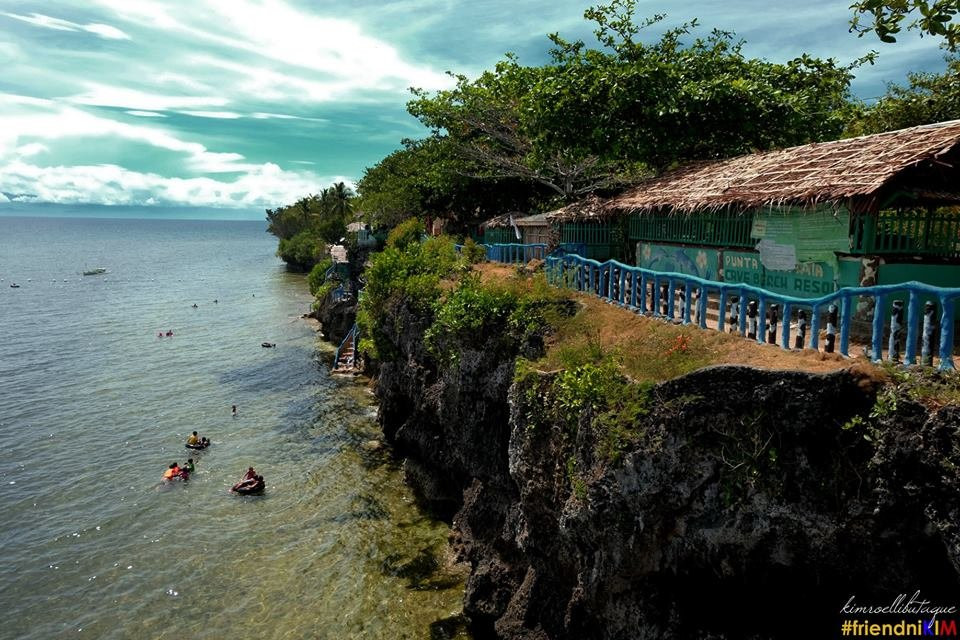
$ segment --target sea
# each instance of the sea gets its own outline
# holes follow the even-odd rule
[[[303,317],[311,302],[304,275],[288,272],[275,255],[276,241],[259,221],[0,216],[0,638],[259,638],[263,639],[464,638],[460,618],[464,575],[449,561],[446,526],[419,510],[394,458],[378,438],[374,400],[365,380],[329,376],[334,351]],[[263,496],[238,496],[227,491],[251,465],[264,476],[267,487]],[[163,484],[160,477],[169,464],[193,458],[197,470],[188,481]],[[212,446],[201,452],[183,447],[192,430],[211,439]],[[102,275],[81,275],[95,268],[107,269]]]

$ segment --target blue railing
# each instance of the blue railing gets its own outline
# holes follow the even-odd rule
[[[653,271],[610,260],[603,263],[571,254],[546,258],[547,276],[551,284],[594,293],[600,297],[654,316],[680,321],[684,324],[695,323],[706,330],[708,298],[714,294],[718,303],[717,331],[729,330],[762,343],[780,344],[785,350],[791,347],[791,323],[796,309],[798,334],[792,347],[819,350],[821,318],[826,315],[825,352],[832,352],[837,348],[842,355],[849,356],[850,335],[856,297],[872,298],[873,314],[871,323],[870,356],[875,362],[882,359],[885,325],[883,316],[886,302],[896,296],[890,317],[887,360],[899,363],[901,345],[905,339],[904,364],[916,364],[918,336],[921,340],[921,364],[932,365],[936,307],[941,309],[939,336],[939,369],[954,370],[953,356],[955,312],[954,303],[960,296],[960,288],[940,288],[917,282],[843,289],[818,298],[796,298],[744,284],[710,281],[686,274]],[[921,318],[921,298],[928,298]],[[683,309],[676,309],[677,292]],[[907,301],[905,318],[903,298]]]
[[[352,344],[352,351],[349,358],[345,364],[354,367],[356,360],[356,348],[355,339],[357,331],[357,326],[355,323],[348,332],[337,349],[334,361],[334,369],[337,369],[340,365],[341,354],[345,346],[348,344]]]
[[[546,259],[548,255],[573,253],[586,253],[586,246],[582,243],[565,243],[558,246],[551,254],[547,254],[547,245],[543,243],[522,244],[516,243],[502,243],[500,244],[480,244],[476,245],[485,248],[487,261],[515,264],[528,262],[534,259]],[[459,253],[462,249],[463,245],[458,244],[454,246]]]

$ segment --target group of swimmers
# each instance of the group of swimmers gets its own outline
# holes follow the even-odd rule
[[[263,492],[265,488],[265,482],[263,476],[257,473],[253,467],[249,467],[242,479],[231,487],[230,492],[241,494],[258,494]],[[195,469],[194,461],[191,457],[182,467],[176,462],[171,463],[163,475],[164,484],[175,480],[188,480],[190,475]],[[187,438],[185,446],[192,449],[205,449],[212,443],[208,438],[199,436],[198,431],[193,431]],[[233,418],[237,416],[237,405],[231,405],[231,411]]]
[[[174,334],[172,330],[167,330],[166,333],[162,332],[163,331],[158,332],[157,336],[158,338],[167,337],[173,337]]]

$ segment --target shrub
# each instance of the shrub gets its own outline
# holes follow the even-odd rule
[[[326,279],[326,272],[332,265],[332,259],[328,257],[317,263],[311,270],[307,278],[309,289],[312,295],[318,297],[318,292],[325,283]]]
[[[289,265],[305,271],[310,269],[318,260],[322,248],[311,232],[307,231],[302,231],[288,239],[282,237],[276,254]]]
[[[425,227],[423,222],[416,218],[411,218],[398,225],[388,233],[386,244],[386,248],[395,248],[400,250],[404,250],[408,247],[420,243],[421,239],[425,234]]]
[[[484,247],[476,243],[473,239],[468,237],[464,242],[462,246],[461,254],[468,264],[474,264],[482,262],[486,260],[486,251]]]

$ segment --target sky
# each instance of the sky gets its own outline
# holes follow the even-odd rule
[[[546,61],[547,32],[592,42],[591,27],[581,15],[594,2],[573,0],[143,0],[0,0],[0,203],[45,203],[137,206],[142,209],[187,206],[252,211],[283,205],[340,180],[353,184],[369,166],[400,146],[400,140],[426,133],[405,110],[409,86],[435,90],[451,86],[447,70],[474,76],[511,51],[529,65]],[[806,53],[848,62],[873,49],[880,52],[878,64],[860,70],[852,90],[865,100],[881,95],[887,82],[904,83],[907,71],[944,69],[943,54],[935,40],[910,36],[893,46],[847,33],[850,0],[659,0],[638,0],[639,14],[668,13],[667,26],[697,17],[706,32],[713,27],[733,31],[746,41],[745,54],[781,62]]]

